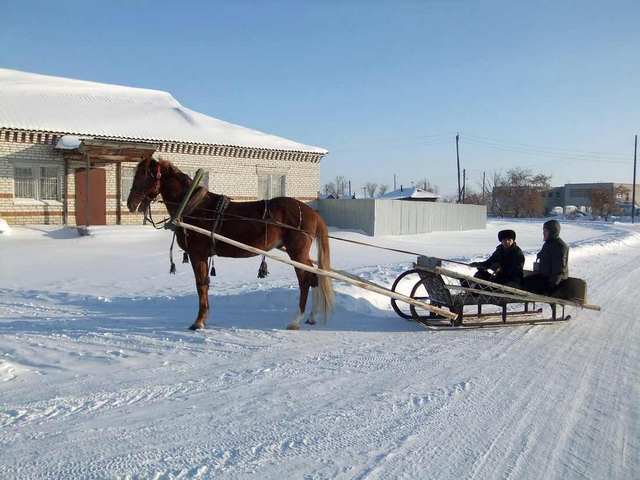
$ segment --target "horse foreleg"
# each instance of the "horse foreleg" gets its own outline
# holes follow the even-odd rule
[[[307,278],[308,274],[304,271],[296,269],[296,273],[298,278],[300,293],[299,306],[299,310],[295,317],[293,321],[287,325],[287,329],[292,330],[298,330],[300,327],[300,322],[303,317],[306,308],[306,304],[308,296],[310,285]]]
[[[209,287],[209,279],[207,257],[197,256],[190,254],[190,259],[194,273],[197,291],[199,299],[199,308],[198,315],[194,323],[189,327],[191,330],[204,329],[209,309],[208,293]]]

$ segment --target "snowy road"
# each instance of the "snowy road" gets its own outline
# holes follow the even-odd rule
[[[631,479],[640,477],[640,333],[637,317],[640,270],[640,235],[626,227],[602,226],[567,226],[566,235],[573,246],[571,272],[588,280],[590,302],[603,305],[603,313],[578,311],[571,322],[554,325],[432,332],[393,316],[385,300],[340,286],[337,311],[327,326],[296,332],[283,331],[295,299],[291,273],[274,267],[274,277],[254,291],[255,261],[229,271],[213,299],[214,315],[209,330],[196,334],[186,331],[195,308],[188,269],[182,268],[175,285],[166,284],[165,267],[137,266],[138,256],[122,259],[127,243],[118,238],[94,238],[93,260],[100,268],[90,274],[80,266],[61,267],[57,262],[83,256],[81,239],[1,237],[3,277],[0,284],[0,478],[477,478],[530,478]],[[360,249],[335,245],[333,263],[387,284],[407,266],[405,256],[360,254]],[[474,257],[493,248],[496,229],[504,225],[497,222],[486,231],[436,234],[435,254]],[[44,245],[59,252],[39,264],[40,279],[30,284],[17,266]],[[533,252],[539,243],[539,223],[516,223],[524,250]],[[155,243],[149,254],[165,261],[165,243]],[[408,239],[386,239],[385,243],[406,248]],[[146,236],[133,251],[148,252]]]

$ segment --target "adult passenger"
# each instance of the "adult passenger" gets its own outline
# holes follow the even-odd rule
[[[495,251],[488,259],[482,262],[474,262],[469,265],[479,269],[474,277],[518,288],[522,282],[525,259],[523,252],[516,243],[516,233],[512,230],[503,230],[498,233],[498,238],[500,242]],[[493,270],[493,274],[489,273],[488,269]]]
[[[569,248],[565,242],[559,237],[560,231],[560,223],[556,220],[551,220],[544,223],[543,228],[544,245],[538,254],[534,267],[534,273],[524,278],[523,283],[523,288],[529,291],[545,295],[549,295],[553,293],[562,281],[568,278],[569,274],[568,269],[568,258]]]

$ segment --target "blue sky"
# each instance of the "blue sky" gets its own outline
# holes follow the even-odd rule
[[[328,149],[331,153],[322,162],[322,183],[340,174],[352,180],[355,188],[367,181],[392,185],[394,172],[403,185],[426,176],[446,194],[456,191],[455,134],[461,132],[461,164],[467,169],[470,187],[478,187],[482,175],[518,166],[554,175],[552,183],[591,181],[632,181],[633,135],[640,131],[640,63],[636,60],[640,49],[640,1],[489,1],[433,0],[394,2],[370,1],[229,1],[225,2],[103,1],[73,1],[41,2],[0,0],[0,66],[47,74],[167,90],[188,107],[222,119]]]

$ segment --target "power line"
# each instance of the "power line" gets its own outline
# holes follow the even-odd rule
[[[524,146],[518,146],[518,144],[481,139],[470,135],[468,139],[465,134],[465,138],[468,142],[497,150],[521,154],[542,156],[551,158],[593,161],[602,161],[606,163],[622,163],[615,160],[603,160],[603,158],[623,158],[624,155],[617,153],[593,152],[583,152],[542,147]]]
[[[606,160],[601,157],[597,157],[592,155],[583,155],[578,153],[572,154],[566,154],[541,151],[528,150],[511,147],[497,145],[471,139],[467,139],[467,142],[479,146],[483,146],[498,151],[520,155],[531,156],[559,160],[571,161],[594,162],[612,164],[627,164],[623,161],[613,160]]]

